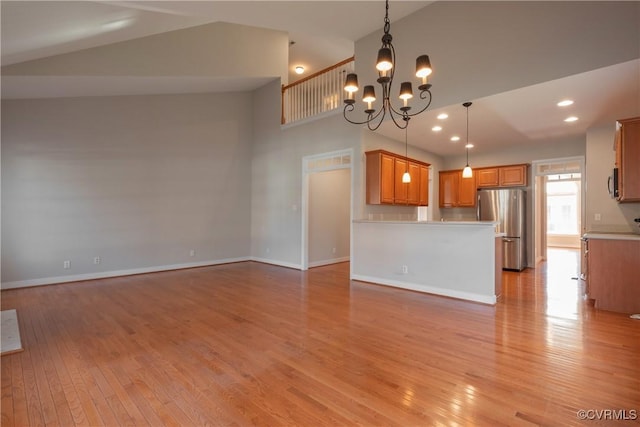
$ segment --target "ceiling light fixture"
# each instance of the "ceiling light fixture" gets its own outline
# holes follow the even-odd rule
[[[437,132],[441,131],[442,129],[442,127],[440,126],[434,126],[433,128],[432,126],[432,131]]]
[[[299,65],[295,67],[295,73],[300,75],[304,73],[305,69],[303,66]]]
[[[565,99],[567,100],[563,100],[557,103],[557,106],[562,107],[568,106],[573,104],[574,102],[573,100]]]
[[[416,60],[416,77],[421,78],[422,82],[418,88],[420,92],[419,96],[426,104],[417,112],[410,114],[411,106],[408,105],[408,100],[413,98],[412,86],[410,82],[401,82],[399,98],[403,101],[403,106],[398,109],[394,108],[390,100],[396,61],[395,49],[392,43],[392,37],[390,33],[389,6],[389,0],[386,0],[386,8],[384,22],[384,33],[382,37],[382,45],[378,52],[376,68],[378,73],[377,82],[381,85],[382,95],[382,108],[377,111],[371,105],[376,99],[374,85],[365,85],[363,95],[363,101],[367,103],[367,109],[363,111],[368,117],[363,121],[352,120],[347,117],[347,113],[353,112],[355,108],[355,93],[358,89],[357,73],[349,73],[346,78],[344,89],[347,93],[343,115],[348,122],[359,125],[366,124],[370,130],[377,130],[388,113],[394,124],[401,129],[405,129],[408,125],[410,118],[423,112],[430,106],[432,99],[430,89],[432,85],[427,83],[427,78],[432,72],[429,55],[421,55]]]
[[[566,122],[574,122],[578,120],[578,118],[574,116],[570,116],[563,120]]]
[[[442,113],[437,116],[437,119],[442,120],[446,119],[448,118],[448,114],[446,113]]]
[[[449,139],[453,142],[456,142],[460,140],[460,137],[458,136],[453,136]]]
[[[473,174],[471,167],[469,165],[469,158],[468,154],[469,152],[469,148],[474,145],[469,144],[469,108],[472,104],[472,102],[466,102],[462,104],[466,109],[466,138],[467,142],[466,146],[466,165],[462,173],[462,178],[472,178]]]

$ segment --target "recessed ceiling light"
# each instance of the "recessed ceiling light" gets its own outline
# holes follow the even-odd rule
[[[574,116],[570,116],[563,120],[566,122],[574,122],[578,120],[578,118]]]
[[[444,113],[442,113],[437,116],[437,119],[442,120],[446,119],[448,118],[448,114]]]
[[[433,128],[432,126],[432,131],[437,132],[441,131],[442,129],[442,127],[440,126],[434,126]]]
[[[467,143],[465,146],[465,148],[473,148],[474,146],[475,145],[471,143]]]
[[[460,140],[460,137],[458,136],[452,136],[450,139],[451,141],[456,142]]]
[[[304,67],[299,65],[300,66],[296,66],[295,69],[296,74],[303,74],[305,70],[305,68]]]
[[[558,106],[563,107],[568,106],[573,104],[574,102],[573,100],[565,99],[567,100],[563,100],[557,103]]]

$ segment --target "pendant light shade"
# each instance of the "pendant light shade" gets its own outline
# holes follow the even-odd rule
[[[471,167],[467,164],[463,170],[462,175],[463,178],[471,178],[473,177],[473,173]]]

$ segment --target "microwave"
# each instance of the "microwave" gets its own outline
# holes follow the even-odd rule
[[[607,185],[608,191],[612,198],[618,198],[619,196],[619,187],[618,172],[618,168],[614,168],[613,171],[612,175],[608,177],[608,180]]]

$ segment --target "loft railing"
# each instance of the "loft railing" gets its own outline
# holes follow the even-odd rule
[[[346,74],[354,71],[354,56],[306,77],[291,84],[282,86],[282,111],[281,124],[288,124],[334,110],[342,106],[344,98],[344,92],[343,88]]]

